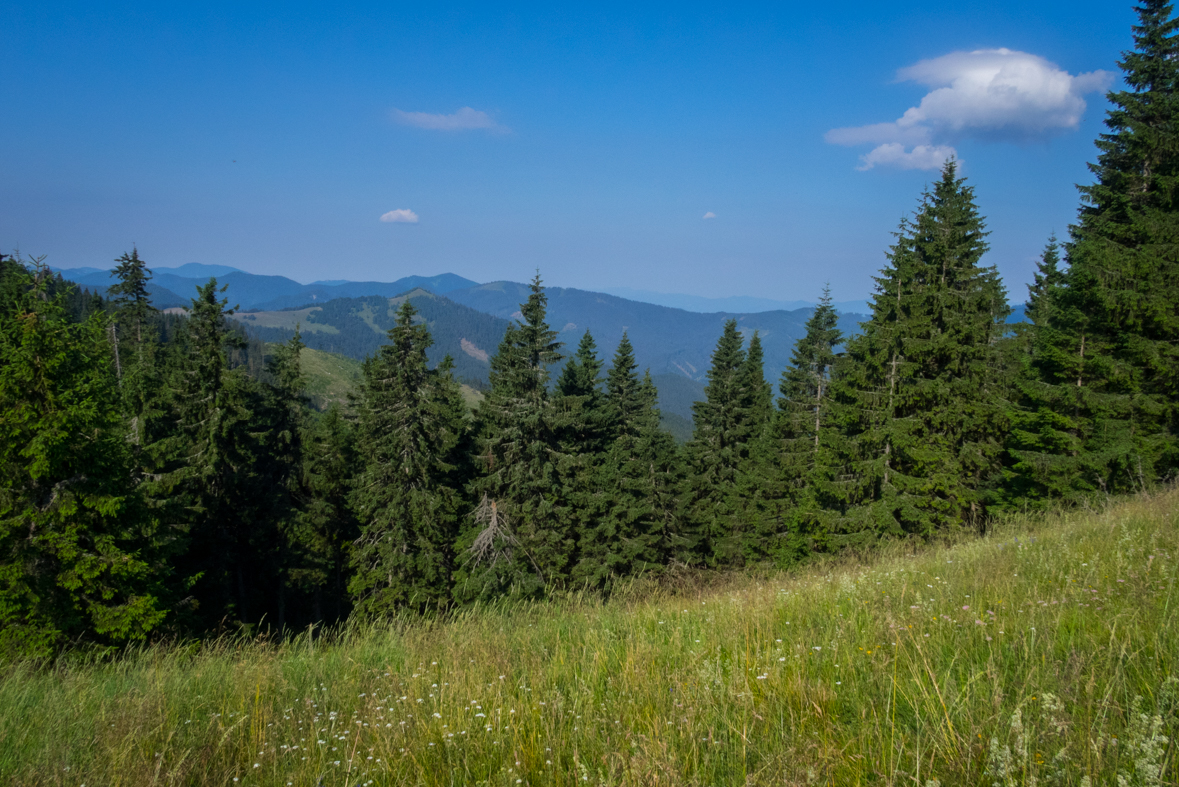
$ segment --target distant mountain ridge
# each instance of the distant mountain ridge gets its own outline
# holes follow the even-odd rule
[[[653,375],[678,374],[702,382],[711,363],[711,356],[727,319],[736,319],[740,329],[747,339],[757,330],[764,348],[766,378],[775,383],[789,362],[796,341],[805,335],[805,324],[812,311],[809,307],[790,311],[780,310],[750,313],[700,313],[635,301],[603,293],[569,288],[547,287],[548,321],[568,350],[575,348],[585,330],[590,330],[604,359],[610,359],[625,330],[635,350],[636,360],[640,369],[649,368]],[[511,282],[493,282],[446,293],[446,298],[480,311],[506,319],[519,319],[519,305],[528,298],[528,285]],[[846,336],[858,333],[858,317],[843,315],[839,323]]]
[[[148,288],[154,304],[159,308],[184,307],[191,301],[197,287],[205,285],[210,277],[216,277],[219,285],[227,286],[225,297],[243,310],[273,310],[300,307],[344,297],[349,298],[373,296],[393,297],[418,288],[438,294],[478,285],[473,281],[449,272],[429,277],[412,275],[390,282],[317,282],[306,285],[283,276],[251,274],[229,266],[189,263],[175,268],[155,268]],[[66,279],[104,294],[113,282],[111,271],[93,268],[55,269]]]
[[[242,308],[237,317],[267,341],[285,341],[299,324],[307,346],[359,359],[373,354],[383,345],[395,311],[404,296],[412,298],[435,337],[429,358],[436,363],[447,353],[455,358],[457,375],[477,385],[487,381],[489,355],[494,354],[509,320],[520,318],[519,307],[529,296],[528,284],[504,281],[479,284],[451,273],[429,277],[407,276],[392,282],[323,281],[305,285],[283,276],[260,276],[224,266],[191,263],[177,268],[156,268],[149,290],[157,307],[187,306],[197,287],[206,283],[210,274],[226,287],[230,304]],[[608,363],[625,330],[634,346],[639,369],[650,369],[660,391],[660,406],[682,436],[691,426],[691,404],[701,398],[712,353],[726,320],[735,318],[746,339],[758,330],[763,345],[766,377],[774,385],[789,362],[796,341],[803,336],[813,306],[759,311],[694,311],[574,288],[546,287],[549,322],[570,354],[587,329],[594,335],[602,359]],[[100,291],[111,285],[110,272],[91,268],[62,271],[63,277]],[[841,314],[839,325],[845,336],[855,335],[870,308],[860,301],[861,312]],[[736,302],[754,306],[777,302],[754,298],[702,300],[710,304]],[[1017,306],[1012,322],[1023,318],[1022,306]]]
[[[620,287],[603,288],[606,293],[631,300],[701,313],[747,313],[778,310],[791,311],[804,308],[814,308],[818,302],[801,300],[785,301],[749,296],[735,296],[720,298],[661,292]],[[867,300],[834,302],[833,305],[839,313],[870,315],[870,304]]]

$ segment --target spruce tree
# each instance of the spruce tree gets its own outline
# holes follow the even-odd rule
[[[450,602],[453,552],[460,514],[460,493],[448,485],[452,454],[461,439],[462,424],[452,419],[446,388],[454,384],[450,377],[428,370],[427,351],[432,342],[427,327],[414,321],[417,312],[408,298],[397,311],[396,322],[378,356],[366,362],[358,406],[359,450],[366,464],[356,480],[352,502],[361,530],[352,554],[353,575],[349,587],[359,613],[378,616],[402,608],[426,609],[440,607]]]
[[[1065,280],[1065,272],[1060,266],[1060,246],[1055,234],[1051,235],[1038,263],[1032,284],[1028,285],[1028,298],[1026,304],[1025,315],[1032,324],[1045,325],[1052,321],[1054,302]]]
[[[149,524],[134,485],[126,435],[117,407],[116,386],[105,315],[97,311],[79,324],[69,321],[63,293],[50,295],[48,270],[38,264],[34,276],[17,260],[0,258],[0,427],[5,437],[0,443],[0,659],[48,656],[70,640],[116,644],[145,637],[165,617],[152,592],[160,578],[151,576]]]
[[[578,534],[577,561],[571,573],[574,585],[608,590],[618,578],[661,570],[672,550],[684,551],[679,535],[676,493],[681,476],[674,440],[660,428],[655,389],[648,373],[641,381],[637,375],[633,349],[624,331],[607,377],[606,405],[615,428],[612,441],[594,469],[591,481],[592,494],[584,505],[588,513]]]
[[[779,383],[778,408],[764,438],[756,444],[754,468],[743,488],[757,521],[756,543],[764,556],[780,567],[796,562],[803,554],[825,542],[827,511],[838,504],[838,495],[832,491],[832,444],[837,435],[833,434],[830,385],[836,359],[835,348],[844,340],[837,326],[838,315],[831,303],[830,290],[825,288],[822,298],[806,324],[806,333],[795,345],[790,366],[783,373]]]
[[[695,427],[693,439],[685,446],[691,468],[685,492],[685,513],[699,534],[699,558],[711,565],[732,565],[740,563],[745,543],[745,532],[734,508],[732,491],[736,488],[740,469],[747,456],[751,435],[748,392],[749,373],[736,320],[729,319],[726,323],[713,355],[705,391],[706,399],[693,405]]]
[[[646,425],[647,414],[644,400],[639,391],[641,383],[637,376],[637,365],[634,354],[634,350],[626,331],[624,331],[607,374],[607,406],[609,414],[608,418],[611,428],[610,438],[616,438],[624,435],[637,436]]]
[[[274,579],[273,594],[278,628],[284,629],[288,622],[288,602],[294,582],[291,575],[304,563],[298,533],[305,428],[307,403],[300,354],[304,346],[298,326],[288,342],[275,346],[266,363],[268,381],[264,388],[263,405],[258,413],[265,422],[265,438],[254,470],[260,475],[259,484],[267,493],[266,517],[274,523],[278,537],[270,554]]]
[[[462,601],[502,596],[539,597],[548,585],[558,585],[566,581],[575,543],[563,497],[566,479],[561,469],[565,461],[557,418],[548,390],[549,368],[561,360],[560,345],[546,320],[547,301],[539,275],[532,281],[530,296],[520,309],[522,320],[510,324],[491,362],[491,388],[477,412],[480,425],[477,458],[481,474],[472,485],[477,504],[461,539],[460,571],[456,575],[456,592]]]
[[[183,611],[189,625],[211,627],[228,621],[247,626],[261,619],[272,596],[267,588],[259,600],[258,593],[272,578],[258,569],[268,570],[273,562],[268,554],[261,560],[258,553],[272,550],[277,539],[266,513],[271,489],[259,479],[258,466],[266,435],[260,432],[254,414],[263,404],[258,386],[239,369],[228,369],[228,350],[242,345],[242,338],[231,330],[227,320],[237,308],[229,308],[213,278],[193,298],[175,363],[171,370],[171,429],[148,449],[157,462],[149,490],[162,517],[181,533],[175,548],[177,573],[190,584],[192,602]]]
[[[909,533],[924,535],[955,524],[983,522],[991,488],[998,476],[1006,426],[1002,402],[1002,357],[998,344],[1009,309],[996,271],[979,263],[987,248],[983,221],[975,205],[973,191],[957,174],[957,165],[951,159],[911,222],[903,222],[878,285],[871,316],[862,333],[847,344],[848,362],[840,365],[833,389],[848,439],[841,460],[856,484],[845,491],[853,508],[836,535],[843,539]]]
[[[759,332],[755,330],[749,342],[741,375],[741,405],[744,413],[746,437],[746,441],[752,441],[760,438],[772,420],[773,406],[772,386],[765,380],[764,363],[764,353],[761,343]]]
[[[1005,506],[1012,508],[1043,507],[1059,500],[1072,501],[1097,489],[1093,479],[1102,477],[1092,455],[1085,451],[1082,435],[1092,423],[1084,415],[1083,403],[1086,399],[1083,340],[1088,317],[1075,301],[1066,298],[1067,271],[1060,269],[1059,247],[1052,236],[1043,253],[1029,291],[1026,313],[1030,322],[1015,326],[1019,357],[1009,417],[1012,426],[1008,438],[1008,465],[1003,492]]]
[[[1135,47],[1118,62],[1128,89],[1108,93],[1112,107],[1106,118],[1107,131],[1098,138],[1099,158],[1091,167],[1096,182],[1081,188],[1082,204],[1067,247],[1068,269],[1040,336],[1034,364],[1044,391],[1037,403],[1051,412],[1050,433],[1036,445],[1039,462],[1025,461],[1034,488],[1072,498],[1096,490],[1108,493],[1144,489],[1179,469],[1179,255],[1172,240],[1179,231],[1176,182],[1179,177],[1179,130],[1174,123],[1179,102],[1179,40],[1171,2],[1144,0],[1136,9],[1140,23],[1134,27]]]
[[[130,427],[131,440],[137,445],[143,444],[146,428],[145,419],[159,415],[157,406],[161,381],[156,361],[156,334],[153,323],[158,311],[151,303],[147,288],[152,274],[134,247],[132,252],[117,259],[113,273],[118,281],[108,289],[108,295],[114,308],[116,318],[111,329],[116,338],[113,344],[121,397]]]
[[[568,453],[593,457],[605,450],[610,433],[609,413],[601,389],[602,362],[597,356],[597,347],[588,329],[580,341],[577,352],[568,359],[556,383],[554,402],[559,411],[562,448]]]

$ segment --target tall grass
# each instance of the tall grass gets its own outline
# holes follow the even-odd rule
[[[1176,561],[1179,556],[1179,492],[1121,502],[1109,510],[1007,522],[982,539],[824,566],[772,578],[727,577],[715,583],[603,603],[586,600],[467,611],[444,621],[406,621],[348,629],[329,641],[306,636],[277,644],[222,641],[198,647],[148,647],[110,662],[8,667],[0,676],[0,782],[25,785],[439,785],[872,784],[889,785],[1176,784],[1179,776],[1174,739],[1179,727]]]

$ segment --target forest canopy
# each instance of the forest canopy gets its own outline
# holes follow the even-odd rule
[[[486,395],[472,412],[462,398],[463,361],[431,352],[440,325],[427,300],[372,298],[332,307],[375,314],[386,337],[373,339],[353,402],[319,412],[310,406],[300,359],[306,338],[296,329],[269,351],[243,329],[215,278],[199,289],[183,316],[157,312],[147,291],[153,273],[135,248],[115,261],[116,285],[102,298],[59,279],[38,259],[0,256],[0,659],[50,656],[73,644],[109,649],[157,635],[198,636],[224,631],[288,630],[405,610],[427,613],[498,599],[535,599],[568,589],[608,594],[623,580],[691,568],[789,567],[815,555],[894,538],[927,538],[956,527],[984,529],[997,514],[1146,490],[1175,477],[1179,464],[1179,292],[1176,92],[1179,63],[1171,4],[1148,0],[1139,7],[1134,48],[1119,61],[1125,88],[1113,91],[1091,183],[1081,187],[1078,219],[1063,242],[1049,237],[1027,298],[1027,322],[1011,327],[1009,294],[987,257],[989,231],[972,187],[951,159],[898,228],[860,334],[843,336],[828,294],[814,311],[776,388],[766,381],[761,337],[727,323],[717,341],[690,439],[682,447],[661,428],[655,385],[625,333],[616,346],[601,349],[587,330],[576,347],[564,346],[547,318],[547,298],[539,274],[507,328],[472,309],[466,319],[484,336],[497,338]]]

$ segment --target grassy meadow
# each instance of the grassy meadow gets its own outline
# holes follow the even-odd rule
[[[1106,510],[1007,521],[987,534],[929,546],[894,545],[881,554],[835,561],[775,576],[688,577],[656,585],[639,583],[607,603],[573,597],[535,605],[465,611],[439,621],[404,620],[278,643],[225,641],[197,646],[152,646],[101,664],[66,658],[54,666],[16,665],[0,671],[0,783],[22,785],[506,785],[1034,785],[1179,784],[1175,738],[1179,731],[1179,639],[1178,626],[1179,491],[1117,502]]]

